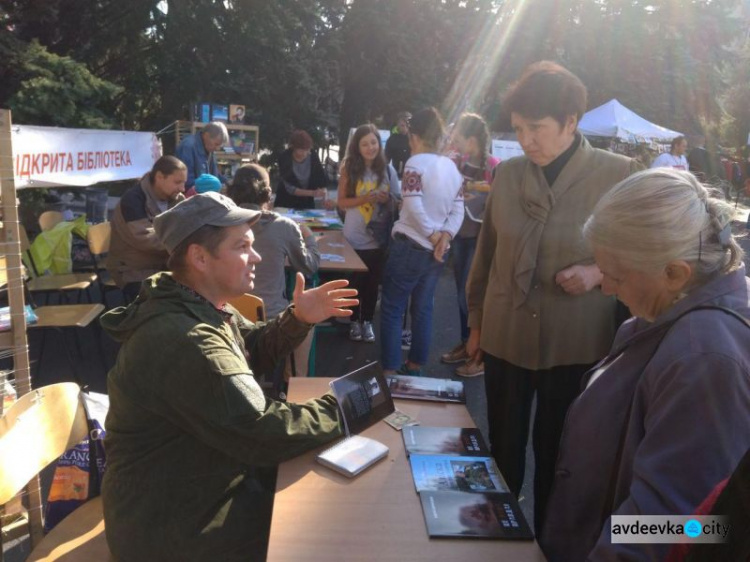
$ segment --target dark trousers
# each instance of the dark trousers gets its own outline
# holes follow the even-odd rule
[[[380,286],[385,262],[385,257],[386,253],[384,249],[373,249],[369,250],[355,250],[364,263],[368,267],[368,272],[358,273],[354,274],[352,278],[352,286],[358,290],[358,298],[360,303],[357,307],[353,308],[353,313],[352,320],[360,322],[368,321],[372,323],[376,306],[379,287]]]
[[[581,377],[592,365],[571,365],[536,371],[522,368],[485,353],[485,384],[490,441],[492,453],[511,491],[518,497],[524,480],[525,464],[532,401],[536,393],[537,402],[533,433],[533,443],[535,463],[534,488],[534,522],[536,531],[541,532],[547,503],[551,490],[562,429],[568,408],[580,392]]]
[[[464,238],[456,236],[452,243],[454,275],[457,289],[457,297],[459,309],[459,314],[461,341],[465,342],[468,340],[470,332],[468,325],[468,309],[466,293],[466,286],[469,274],[475,253],[477,241],[477,237],[469,238]]]

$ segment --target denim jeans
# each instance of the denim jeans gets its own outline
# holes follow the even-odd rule
[[[396,237],[391,243],[383,277],[381,301],[381,334],[382,364],[384,369],[393,370],[400,368],[402,355],[401,346],[401,335],[402,321],[409,297],[411,296],[411,314],[412,342],[408,357],[410,362],[420,365],[426,364],[431,340],[433,303],[435,290],[444,264],[435,260],[432,252],[417,247],[415,242]]]
[[[468,238],[456,237],[451,243],[453,255],[453,261],[454,273],[457,291],[457,296],[459,311],[461,341],[466,342],[469,338],[468,315],[468,307],[466,295],[466,285],[476,249],[477,237]]]

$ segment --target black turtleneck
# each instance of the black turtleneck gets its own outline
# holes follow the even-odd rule
[[[580,132],[576,131],[573,141],[568,149],[567,149],[553,161],[547,165],[541,168],[549,186],[551,187],[554,183],[563,169],[567,164],[578,147],[579,147],[581,140]]]

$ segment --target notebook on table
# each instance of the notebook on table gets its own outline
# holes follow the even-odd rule
[[[349,477],[355,476],[379,460],[387,456],[389,450],[387,446],[373,439],[358,434],[375,423],[383,419],[394,411],[395,407],[387,384],[380,370],[376,368],[377,360],[330,382],[332,391],[338,402],[345,430],[346,438],[317,456],[316,460],[325,466]]]

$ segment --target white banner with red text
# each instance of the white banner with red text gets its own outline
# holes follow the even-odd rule
[[[13,125],[12,132],[13,162],[16,188],[64,186],[89,186],[100,182],[126,180],[141,177],[152,168],[153,164],[161,155],[161,145],[155,133],[105,130],[75,129],[20,125]]]

